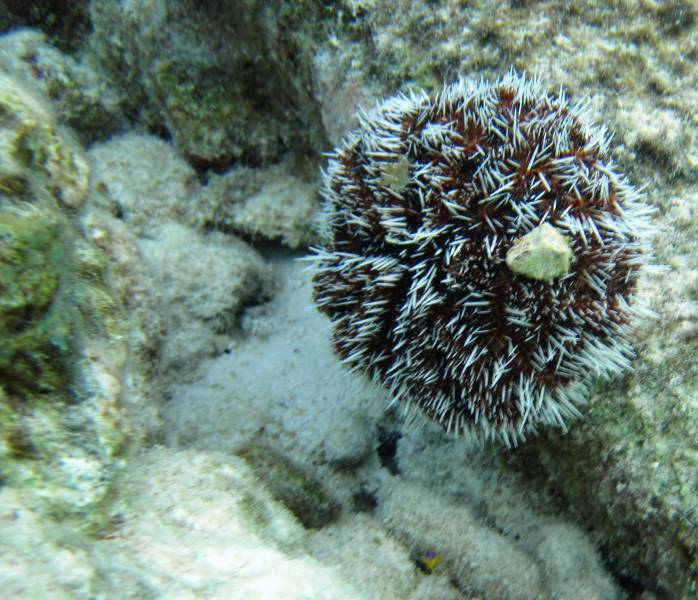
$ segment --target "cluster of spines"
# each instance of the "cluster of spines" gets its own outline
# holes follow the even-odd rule
[[[639,267],[644,261],[649,209],[608,159],[608,134],[592,123],[587,106],[570,105],[562,92],[554,97],[545,93],[540,82],[509,74],[495,83],[458,81],[432,97],[420,92],[391,98],[361,118],[360,127],[332,157],[323,181],[326,201],[325,248],[315,250],[315,301],[334,323],[334,347],[344,362],[387,386],[393,398],[407,400],[450,431],[501,438],[511,445],[539,423],[563,426],[565,419],[577,415],[591,372],[604,376],[629,368],[628,323],[634,313],[628,302]],[[503,259],[514,241],[546,221],[569,237],[575,259],[571,273],[552,282],[533,281],[509,272]]]

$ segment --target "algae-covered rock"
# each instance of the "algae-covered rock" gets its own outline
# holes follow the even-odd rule
[[[0,352],[0,370],[3,386],[8,394],[28,400],[42,394],[64,394],[70,386],[74,364],[75,315],[72,293],[73,284],[75,227],[60,209],[80,206],[87,192],[88,168],[80,149],[57,130],[51,115],[38,95],[33,94],[18,79],[0,74],[0,332],[3,342]]]
[[[83,202],[87,194],[89,179],[89,166],[80,147],[66,134],[58,130],[54,119],[45,102],[38,99],[38,95],[32,92],[26,84],[5,74],[0,74],[0,189],[11,196],[23,194],[31,186],[33,195],[40,199],[47,193],[60,205],[69,208],[78,208]]]
[[[20,26],[41,28],[53,43],[64,51],[72,52],[78,49],[90,29],[90,22],[88,8],[89,0],[48,0],[40,2],[27,2],[23,0],[4,0],[0,5],[0,31],[5,31]]]
[[[649,589],[657,589],[668,597],[690,598],[698,591],[698,504],[696,492],[696,474],[698,470],[698,431],[695,401],[698,390],[673,390],[660,385],[649,385],[630,399],[617,389],[592,398],[593,406],[584,420],[580,422],[565,436],[547,431],[537,442],[528,444],[519,458],[537,482],[543,473],[545,480],[564,500],[563,506],[571,509],[580,516],[616,570],[631,580],[638,580]]]
[[[291,174],[286,165],[275,165],[267,168],[238,167],[221,176],[213,175],[189,212],[191,221],[200,226],[238,233],[253,239],[280,242],[294,250],[317,241],[314,229],[314,214],[317,209],[316,191],[313,185]]]
[[[127,322],[123,310],[112,297],[106,282],[106,267],[89,254],[98,252],[79,236],[74,223],[50,210],[0,208],[0,275],[2,298],[0,302],[0,332],[3,342],[0,352],[0,381],[3,391],[0,395],[0,477],[6,485],[21,491],[30,506],[58,520],[79,519],[80,527],[89,530],[102,525],[114,475],[121,466],[130,432],[120,400],[121,391],[120,372],[126,359]]]
[[[65,391],[68,383],[73,349],[74,322],[72,307],[66,292],[66,277],[71,271],[71,247],[66,223],[56,215],[32,211],[22,212],[6,210],[0,212],[0,339],[4,340],[0,348],[0,380],[8,393],[21,395]]]
[[[204,165],[225,165],[237,158],[256,164],[274,161],[287,149],[300,154],[319,151],[322,135],[318,127],[317,109],[310,92],[309,56],[312,38],[304,33],[319,7],[312,2],[242,0],[203,3],[186,0],[167,2],[160,0],[131,0],[118,3],[93,2],[90,8],[94,26],[91,49],[110,76],[126,90],[133,108],[143,122],[169,132],[181,153]]]
[[[121,112],[122,98],[96,69],[85,61],[80,62],[71,56],[64,54],[48,43],[44,34],[34,30],[24,29],[10,32],[0,37],[0,64],[3,69],[13,73],[32,83],[49,98],[58,122],[69,126],[76,132],[82,143],[89,143],[105,137],[123,126],[125,120]]]
[[[121,466],[131,432],[120,400],[122,388],[121,374],[126,361],[129,325],[124,307],[116,301],[110,286],[109,268],[102,249],[84,234],[75,215],[86,195],[89,170],[81,149],[57,126],[47,106],[48,100],[18,79],[0,75],[0,339],[0,478],[5,486],[17,491],[29,508],[59,521],[73,520],[80,529],[91,530],[103,525],[114,476]]]
[[[125,361],[127,324],[124,313],[111,296],[105,280],[105,270],[86,263],[84,254],[73,251],[84,244],[69,221],[36,211],[14,214],[8,210],[0,210],[0,259],[2,275],[2,301],[0,311],[3,344],[0,353],[0,370],[3,393],[0,397],[0,477],[6,485],[20,490],[32,507],[59,520],[79,519],[80,527],[89,530],[102,525],[106,517],[104,512],[115,473],[121,467],[130,432],[120,400],[121,391],[120,372]]]

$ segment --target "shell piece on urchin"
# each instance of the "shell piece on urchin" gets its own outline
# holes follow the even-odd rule
[[[415,92],[390,98],[362,117],[359,126],[334,153],[324,174],[324,244],[314,250],[314,300],[333,323],[333,346],[344,363],[388,387],[392,397],[415,406],[448,431],[484,438],[499,438],[511,446],[540,425],[562,426],[578,414],[592,376],[617,374],[630,366],[629,324],[636,311],[630,303],[639,269],[646,259],[651,210],[611,161],[607,131],[591,121],[587,106],[569,103],[564,94],[549,95],[538,79],[528,79],[511,72],[493,83],[459,80],[432,96]],[[563,265],[547,270],[546,259]]]

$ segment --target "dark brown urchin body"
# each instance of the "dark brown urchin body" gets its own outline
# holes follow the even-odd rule
[[[643,256],[648,209],[609,160],[605,129],[592,125],[585,109],[569,104],[563,96],[546,95],[539,82],[510,74],[493,84],[459,81],[432,97],[423,94],[392,97],[363,118],[361,126],[332,157],[325,178],[326,219],[324,247],[315,251],[314,301],[334,324],[334,348],[345,362],[387,386],[394,397],[417,404],[422,412],[448,430],[501,438],[510,445],[539,424],[564,424],[564,419],[577,414],[592,373],[606,375],[628,367],[628,322],[634,312],[628,303]],[[574,259],[568,272],[548,282],[511,272],[505,260],[515,241],[546,222],[567,239]]]

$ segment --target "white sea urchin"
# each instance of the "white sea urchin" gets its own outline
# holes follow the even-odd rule
[[[391,397],[414,404],[448,431],[501,439],[511,446],[539,424],[563,426],[566,419],[577,416],[592,376],[619,373],[630,366],[629,323],[637,309],[629,304],[639,268],[645,260],[650,209],[609,158],[607,129],[593,124],[587,106],[570,104],[562,91],[556,95],[547,94],[538,79],[527,79],[512,72],[493,83],[459,80],[432,96],[420,92],[394,96],[361,117],[360,126],[331,157],[324,181],[326,209],[323,247],[314,249],[314,296],[317,306],[333,321],[335,350],[346,364],[388,387]],[[529,263],[551,258],[541,246],[528,255],[529,267],[513,267],[522,246],[542,232],[555,236],[562,266],[536,277]],[[565,262],[565,246],[572,252]]]

